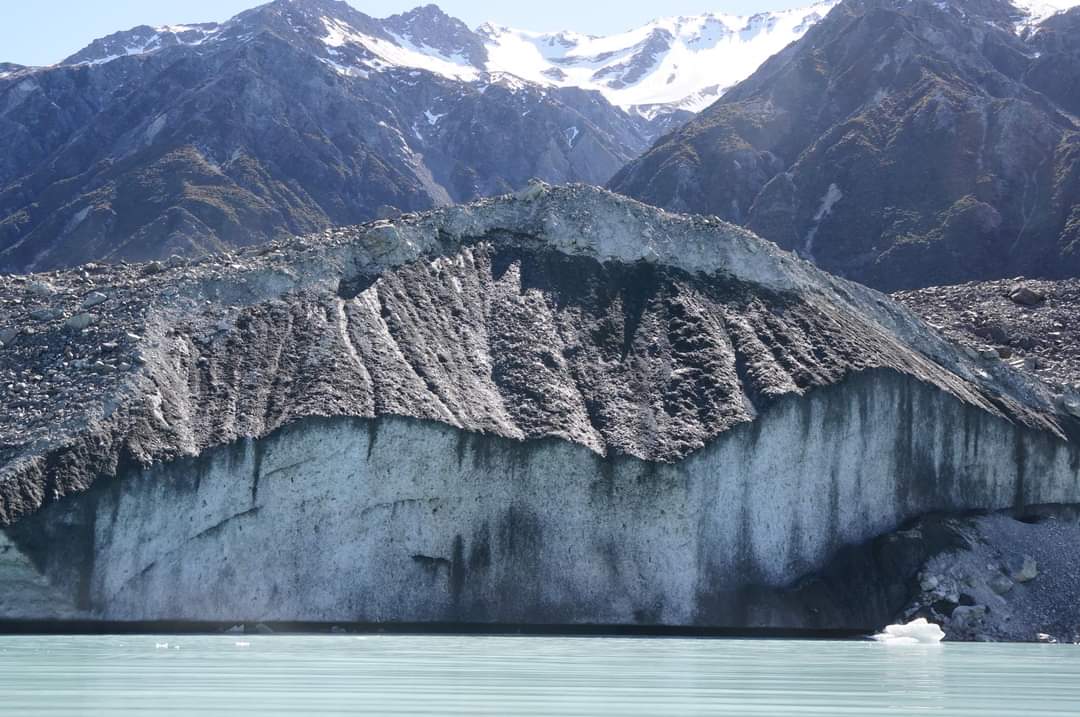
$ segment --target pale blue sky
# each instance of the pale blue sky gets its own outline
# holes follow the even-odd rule
[[[29,65],[45,65],[54,63],[82,48],[93,39],[140,24],[156,25],[206,21],[222,21],[245,9],[261,4],[261,0],[0,0],[0,60]],[[629,29],[655,17],[716,11],[746,14],[773,9],[811,4],[812,0],[616,0],[551,0],[529,1],[505,0],[444,0],[435,4],[474,27],[485,21],[542,31],[566,29],[595,34],[605,34]],[[349,0],[351,4],[367,14],[382,17],[425,4],[425,0]]]

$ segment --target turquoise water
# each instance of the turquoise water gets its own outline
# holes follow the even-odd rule
[[[1080,713],[1080,647],[1048,645],[947,644],[939,646],[892,646],[853,641],[721,640],[454,636],[0,637],[0,713],[15,715],[284,715],[403,714],[642,715],[713,714],[739,715],[1075,715]]]

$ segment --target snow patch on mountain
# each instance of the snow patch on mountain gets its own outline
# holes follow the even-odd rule
[[[1059,13],[1080,5],[1080,0],[1013,0],[1013,5],[1025,13],[1027,18],[1017,25],[1021,30],[1030,28]]]
[[[217,29],[207,31],[205,27],[201,27],[196,25],[184,25],[167,25],[154,28],[160,33],[167,33],[177,35],[182,35],[190,33],[195,33],[202,36],[203,39],[208,36],[216,33]],[[185,44],[200,44],[200,40],[194,40]]]
[[[369,76],[368,70],[352,65],[344,65],[329,58],[319,58],[321,62],[332,68],[337,74],[348,77],[358,77],[366,80]]]
[[[342,20],[324,16],[321,20],[326,32],[322,42],[329,48],[334,49],[352,45],[366,49],[376,57],[365,64],[377,70],[389,67],[409,67],[427,70],[436,74],[461,81],[471,82],[477,80],[480,72],[459,56],[448,57],[431,47],[418,47],[403,37],[391,35],[393,41],[380,38],[358,31]]]
[[[5,62],[0,62],[0,80],[9,78],[21,73],[32,69],[18,64]]]
[[[169,25],[153,27],[141,26],[125,32],[121,32],[96,40],[85,49],[65,60],[61,64],[80,65],[99,65],[108,63],[123,57],[146,54],[177,45],[197,46],[218,35],[223,27],[215,23],[199,25]]]

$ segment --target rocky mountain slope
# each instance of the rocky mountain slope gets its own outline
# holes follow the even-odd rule
[[[0,278],[0,516],[4,545],[0,585],[0,616],[19,619],[79,615],[97,619],[424,621],[820,627],[874,627],[904,605],[903,576],[878,561],[845,570],[843,553],[926,513],[1080,502],[1078,426],[1047,387],[1005,367],[974,362],[893,301],[871,290],[830,276],[748,232],[714,219],[670,214],[594,188],[533,185],[523,193],[201,259]]]
[[[611,188],[651,203],[676,210],[712,213],[739,223],[841,275],[887,290],[1017,275],[1068,276],[1080,271],[1080,123],[1077,119],[1077,59],[1080,55],[1080,8],[1036,21],[1024,10],[1001,0],[960,0],[944,3],[921,0],[845,0],[801,40],[776,56],[689,124],[664,138],[612,179]]]

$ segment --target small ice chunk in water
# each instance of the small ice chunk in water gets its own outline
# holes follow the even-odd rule
[[[238,641],[234,643],[236,647],[244,648],[249,647],[251,643],[246,641]]]
[[[875,640],[888,644],[936,644],[942,641],[945,635],[942,629],[936,624],[928,622],[925,618],[919,618],[906,624],[896,624],[887,626],[882,633],[874,635]]]
[[[155,648],[158,649],[169,649],[170,647],[169,643],[165,642],[167,643],[155,643]]]

